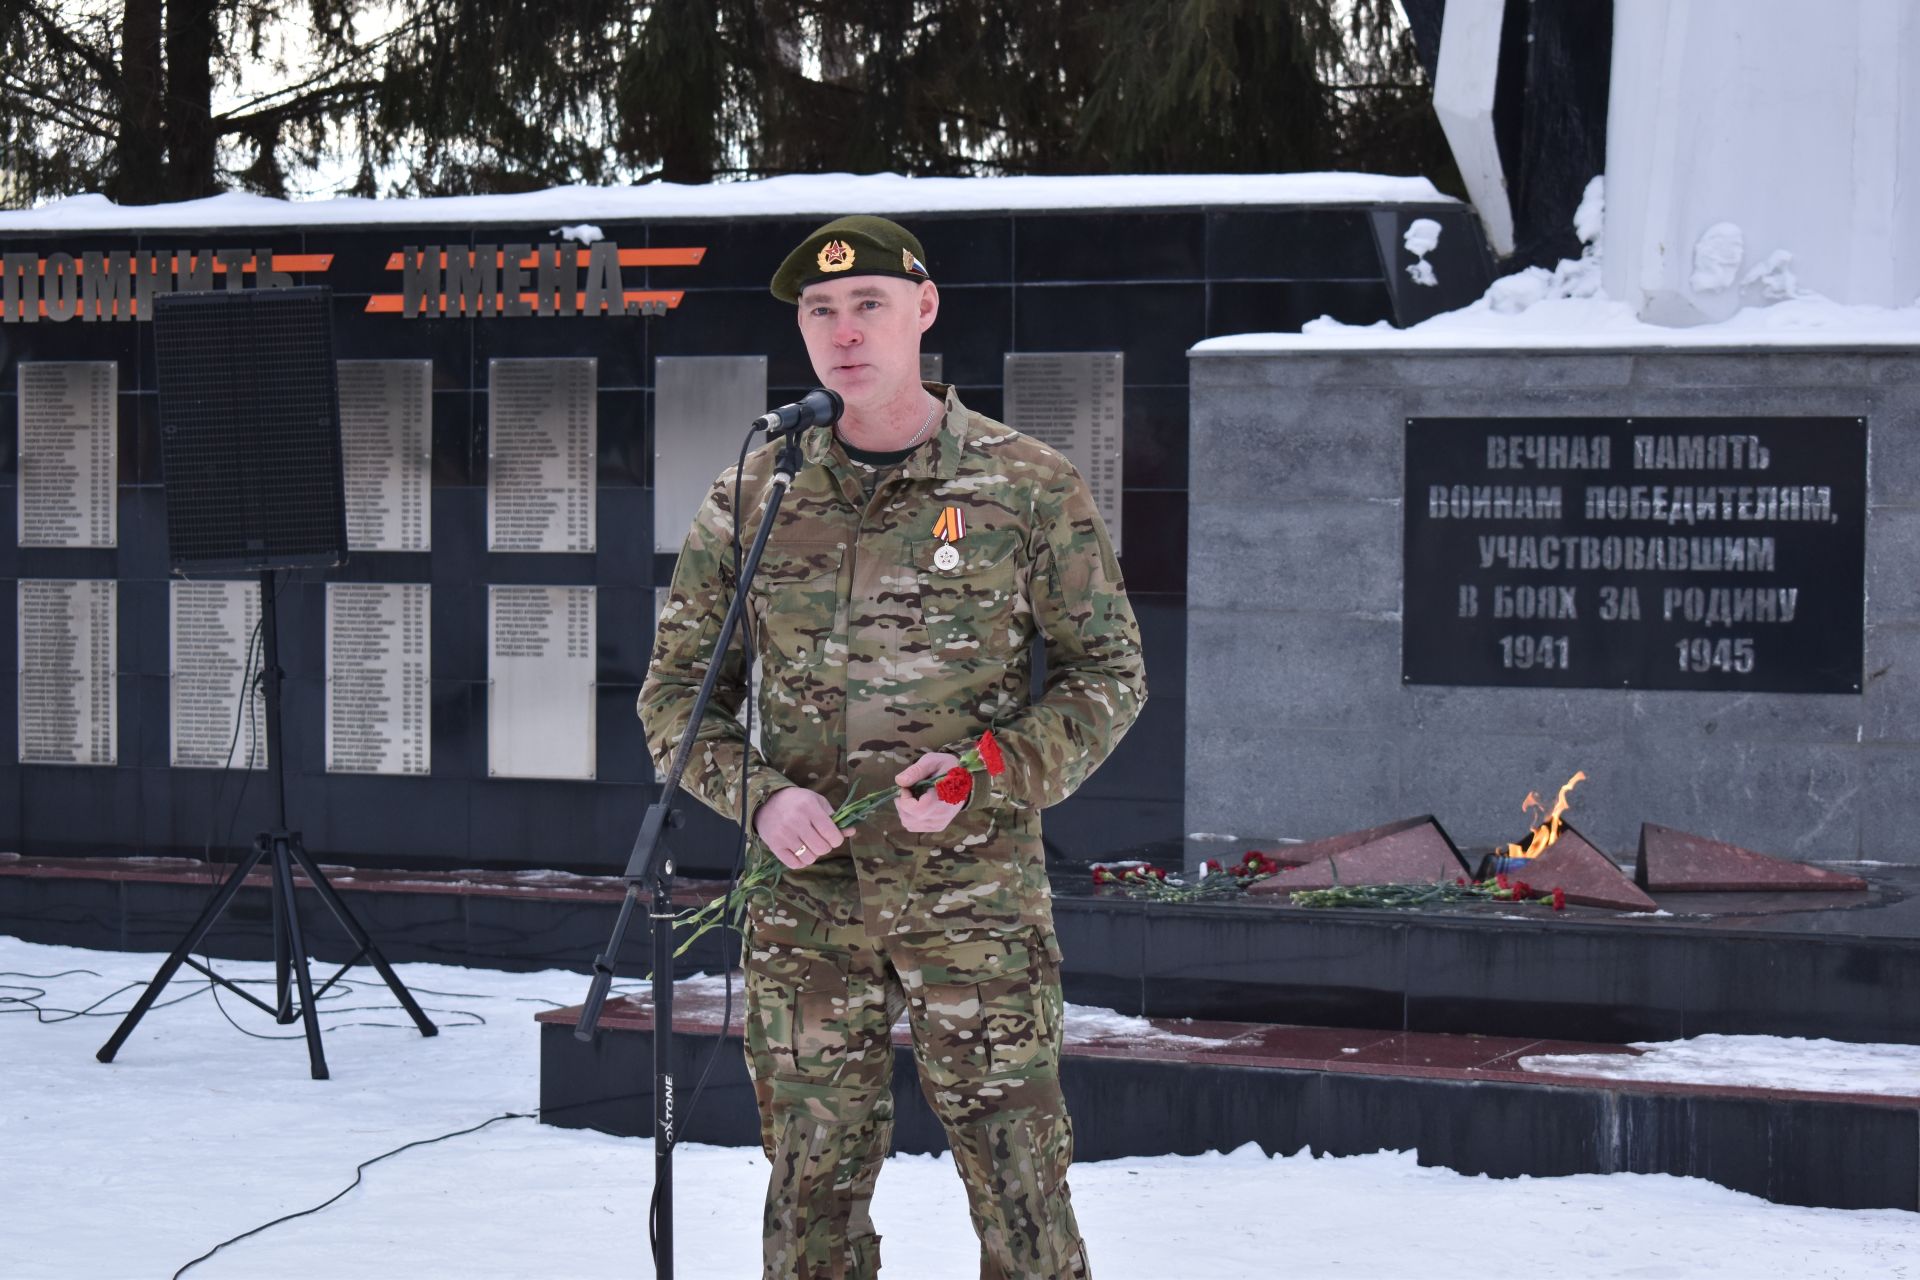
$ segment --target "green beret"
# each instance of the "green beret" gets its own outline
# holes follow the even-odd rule
[[[848,275],[885,275],[917,281],[930,279],[921,244],[911,232],[887,219],[865,214],[836,219],[810,233],[783,261],[769,284],[773,295],[786,303],[797,303],[800,293],[812,283]]]

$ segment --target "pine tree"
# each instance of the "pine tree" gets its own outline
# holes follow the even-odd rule
[[[436,194],[521,190],[575,182],[701,181],[794,172],[890,170],[923,175],[1100,172],[1280,171],[1345,167],[1452,175],[1408,36],[1391,0],[568,0],[0,0],[0,54],[13,74],[0,81],[0,165],[28,199],[98,189],[125,203],[187,198],[234,187],[279,195],[325,160],[354,162],[353,194]],[[273,57],[280,36],[297,28],[311,54],[273,90],[223,110],[247,67]]]
[[[378,88],[373,78],[352,73],[366,53],[353,43],[351,17],[359,0],[96,0],[0,0],[0,56],[9,73],[0,83],[0,166],[10,171],[19,196],[28,199],[97,189],[124,203],[193,198],[239,185],[278,194],[284,182],[277,150],[305,128],[308,140]],[[268,38],[295,12],[305,15],[320,71],[310,79],[215,113],[215,89],[237,81],[243,63],[261,61]],[[221,171],[222,145],[252,154],[252,163],[237,172]],[[311,162],[312,145],[300,159]]]

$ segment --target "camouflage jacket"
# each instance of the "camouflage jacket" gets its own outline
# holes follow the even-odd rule
[[[689,762],[685,786],[723,816],[737,820],[743,769],[752,809],[783,786],[807,786],[839,806],[855,787],[871,792],[928,750],[963,751],[991,726],[1008,765],[996,780],[977,775],[974,797],[944,832],[926,836],[903,830],[890,804],[850,830],[848,845],[802,872],[785,872],[782,889],[829,919],[857,914],[870,936],[1052,924],[1038,811],[1068,797],[1110,753],[1137,715],[1146,695],[1138,629],[1107,534],[1084,481],[1062,454],[963,406],[949,387],[928,385],[947,404],[940,430],[881,480],[871,499],[830,428],[813,428],[802,438],[806,464],[786,494],[748,603],[761,669],[751,746],[737,717],[748,686],[742,638],[737,634]],[[638,706],[653,759],[663,775],[684,732],[732,593],[733,467],[718,477],[690,530],[665,601]],[[769,444],[748,455],[742,487],[742,549],[758,530],[777,449]],[[937,528],[947,507],[960,508],[959,564],[939,569]],[[1032,697],[1032,640],[1045,644],[1045,691]]]

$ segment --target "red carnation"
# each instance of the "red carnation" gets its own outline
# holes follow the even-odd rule
[[[1511,886],[1516,900],[1526,900],[1534,896],[1534,891],[1526,881],[1517,881]]]
[[[978,750],[984,769],[990,777],[999,777],[1005,770],[1005,762],[1000,748],[994,738],[992,731],[988,730],[981,735],[978,744]]]
[[[1456,877],[1456,883],[1458,886],[1465,887],[1468,883],[1464,876]]]
[[[1110,878],[1110,873],[1106,867],[1102,866],[1097,866],[1093,869],[1092,876],[1093,882],[1097,885],[1106,883]]]
[[[1566,897],[1564,889],[1560,887],[1555,887],[1552,892],[1553,905],[1553,909],[1557,911],[1564,910],[1566,901]]]
[[[971,773],[963,767],[954,766],[939,781],[936,786],[936,794],[942,802],[950,804],[964,804],[970,796],[973,784]]]
[[[1496,875],[1496,884],[1499,889],[1505,890],[1511,888],[1509,879],[1506,873],[1502,872]]]

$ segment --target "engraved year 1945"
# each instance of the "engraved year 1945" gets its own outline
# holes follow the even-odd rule
[[[1754,641],[1750,638],[1710,638],[1699,637],[1676,641],[1679,670],[1693,674],[1715,672],[1746,674],[1754,670],[1756,657]]]

